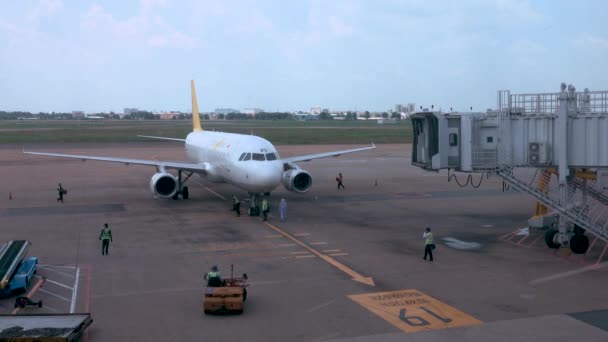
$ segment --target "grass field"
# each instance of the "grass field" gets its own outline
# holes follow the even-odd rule
[[[259,135],[277,145],[300,144],[331,144],[406,143],[411,142],[411,125],[409,119],[395,124],[379,124],[375,121],[297,121],[279,120],[275,121],[245,120],[243,121],[202,121],[203,129],[235,133]],[[100,142],[153,141],[149,139],[138,138],[137,135],[147,135],[183,138],[191,131],[191,122],[186,120],[135,120],[115,121],[111,120],[95,121],[72,120],[30,121],[20,120],[16,121],[0,121],[0,143],[23,143]]]

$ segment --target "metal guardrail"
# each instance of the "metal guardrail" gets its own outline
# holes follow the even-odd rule
[[[555,114],[557,111],[560,93],[554,93],[517,94],[499,93],[499,108],[507,112],[512,115],[525,114]],[[585,92],[576,92],[576,111],[580,113],[608,113],[608,91],[589,91]],[[508,102],[505,100],[508,95]]]

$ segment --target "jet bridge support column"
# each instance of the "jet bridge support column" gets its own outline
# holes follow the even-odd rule
[[[558,118],[558,125],[555,137],[555,141],[558,146],[558,169],[559,191],[559,204],[565,208],[568,206],[568,197],[570,180],[567,156],[568,140],[567,142],[568,132],[568,127],[567,123],[569,110],[570,106],[569,102],[576,99],[570,97],[576,96],[574,92],[568,93],[566,90],[566,83],[561,83],[561,91],[558,98],[559,102],[557,110]],[[559,232],[556,235],[557,242],[563,246],[567,245],[572,234],[569,228],[566,216],[560,214],[558,225]]]

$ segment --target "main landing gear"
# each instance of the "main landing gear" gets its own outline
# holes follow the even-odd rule
[[[179,199],[179,195],[181,195],[182,199],[186,200],[189,199],[189,190],[187,186],[184,186],[184,184],[193,174],[193,172],[188,172],[186,177],[187,178],[183,179],[182,174],[183,170],[178,170],[178,189],[176,193],[171,199],[175,200]]]
[[[544,239],[546,244],[549,248],[556,249],[560,248],[562,245],[566,246],[568,245],[574,254],[585,254],[589,247],[589,239],[587,235],[585,235],[585,230],[577,225],[575,224],[572,230],[560,236],[559,230],[554,228],[549,229],[545,234]]]

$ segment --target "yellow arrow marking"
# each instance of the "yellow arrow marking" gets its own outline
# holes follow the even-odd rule
[[[357,281],[370,286],[375,286],[374,280],[370,277],[365,277],[356,272],[345,265],[339,262],[330,256],[317,251],[311,247],[300,241],[286,232],[275,226],[267,222],[263,222],[268,226],[284,236],[290,239],[299,245],[308,250],[331,265],[337,268],[350,276],[352,280]]]

